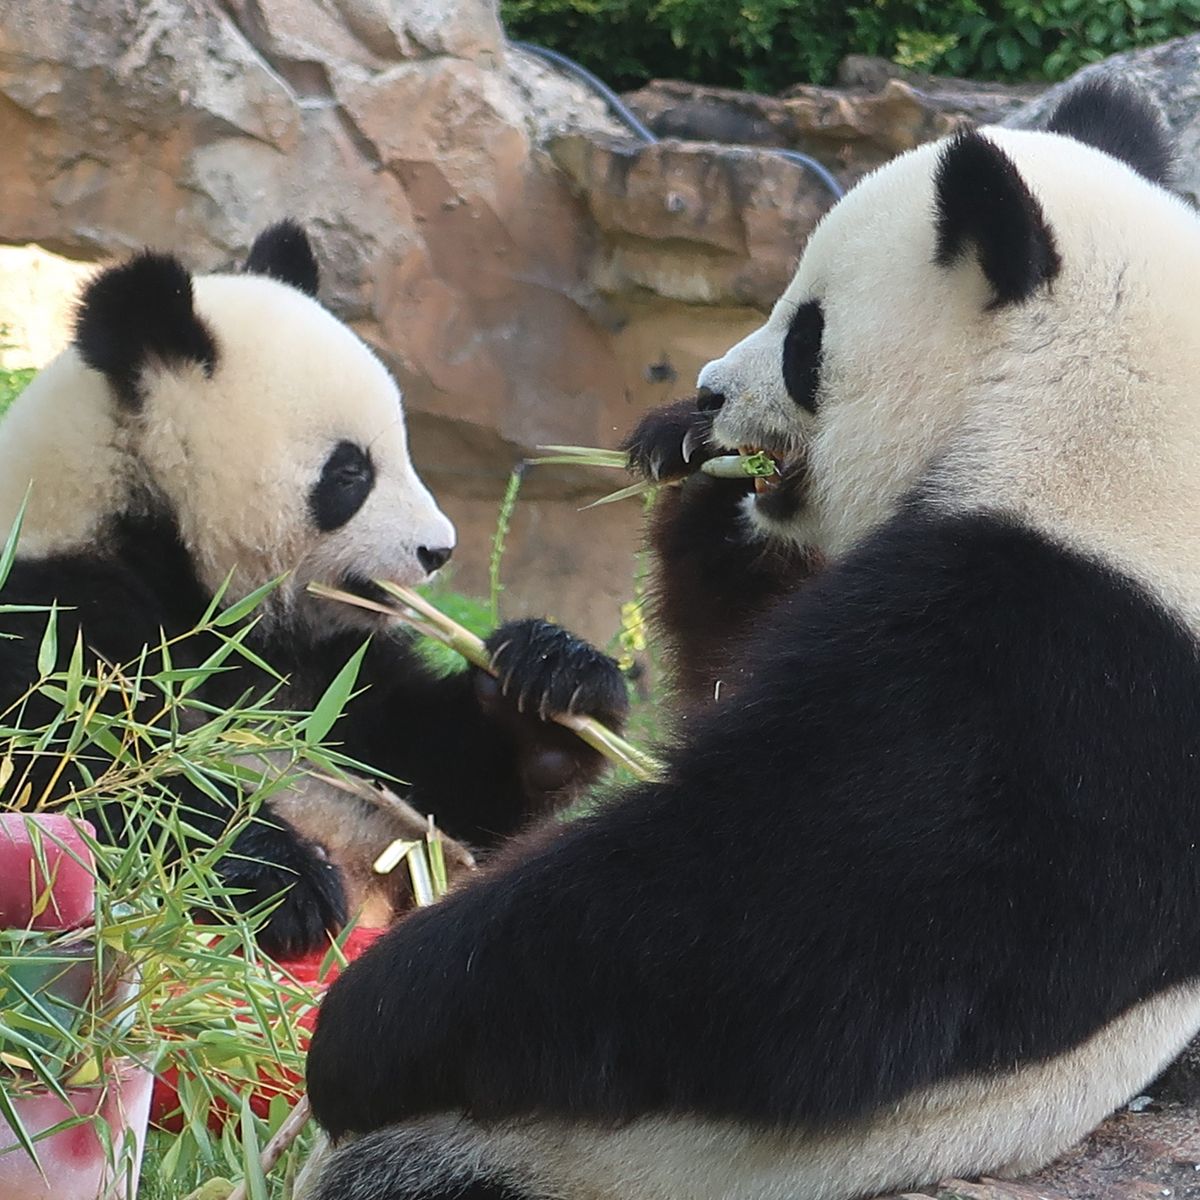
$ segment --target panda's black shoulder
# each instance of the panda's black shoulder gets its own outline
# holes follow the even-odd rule
[[[84,625],[91,646],[112,661],[127,661],[137,655],[148,641],[158,642],[161,630],[170,627],[166,610],[155,592],[125,564],[106,555],[84,552],[16,559],[0,595],[0,604],[13,607],[3,617],[5,631],[44,629],[52,605],[65,626]]]
[[[115,664],[136,661],[146,645],[157,646],[170,619],[155,593],[126,565],[106,555],[82,552],[16,559],[0,595],[0,662],[0,695],[7,704],[21,696],[38,676],[37,660],[48,622],[54,621],[60,667],[82,628],[86,649]]]

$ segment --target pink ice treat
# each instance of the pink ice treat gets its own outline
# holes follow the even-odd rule
[[[0,928],[30,928],[40,930],[72,929],[92,919],[95,883],[93,858],[83,835],[95,836],[88,822],[57,814],[29,814],[0,812]]]

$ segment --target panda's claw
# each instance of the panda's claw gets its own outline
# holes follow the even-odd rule
[[[558,626],[544,620],[528,619],[506,623],[487,640],[489,651],[495,643],[492,659],[501,668],[501,691],[520,712],[546,720],[558,714],[581,712],[618,725],[623,719],[629,704],[624,679],[616,662],[607,655]]]
[[[511,640],[506,640],[494,649],[490,651],[489,658],[489,665],[493,674],[499,674],[499,662],[502,656],[511,644]]]
[[[715,454],[710,444],[713,414],[699,409],[694,397],[651,410],[641,420],[621,446],[626,451],[629,471],[656,482],[681,478],[698,470],[702,463]]]

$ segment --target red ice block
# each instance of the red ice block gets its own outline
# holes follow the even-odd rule
[[[79,1117],[99,1117],[108,1125],[107,1136],[116,1149],[132,1137],[132,1177],[136,1179],[143,1149],[153,1079],[148,1070],[126,1063],[119,1067],[109,1064],[103,1085],[66,1090],[67,1101],[47,1090],[9,1096],[25,1133],[38,1138],[35,1144],[44,1175],[18,1142],[17,1136],[6,1120],[0,1116],[0,1200],[118,1200],[129,1195],[119,1163],[110,1163],[95,1120],[72,1125],[42,1138],[38,1135]]]
[[[251,1109],[261,1117],[266,1118],[272,1098],[282,1093],[292,1105],[303,1092],[303,1079],[291,1072],[275,1066],[263,1068],[258,1085],[251,1096]],[[184,1123],[179,1110],[178,1071],[169,1067],[156,1081],[151,1112],[151,1123],[172,1132],[180,1132]],[[310,986],[315,994],[323,993],[340,972],[336,965],[320,970],[326,956],[324,951],[317,951],[303,959],[289,960],[280,964],[294,980]],[[343,942],[343,954],[352,961],[384,933],[383,929],[358,927]],[[237,1121],[239,1113],[217,1103],[210,1111],[208,1127],[218,1132],[228,1121]],[[316,1009],[311,1009],[299,1021],[301,1043],[306,1043],[316,1022]]]
[[[9,812],[0,814],[0,928],[48,930],[72,929],[92,920],[95,883],[93,858],[84,838],[95,834],[92,826],[85,821],[58,814],[32,814]]]

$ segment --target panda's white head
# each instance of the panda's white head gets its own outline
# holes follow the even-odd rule
[[[1200,263],[1200,224],[1190,207],[1162,187],[1171,159],[1160,120],[1145,100],[1102,81],[1079,87],[1063,101],[1045,133],[988,127],[916,149],[869,175],[825,215],[807,244],[795,276],[763,326],[700,371],[701,403],[713,410],[713,441],[724,447],[763,447],[784,459],[783,480],[750,503],[750,519],[764,531],[839,554],[890,513],[901,496],[917,485],[968,502],[1020,509],[1043,525],[1105,541],[1104,524],[1119,517],[1132,540],[1174,510],[1182,523],[1197,516],[1191,478],[1199,477],[1200,312],[1194,300]]]
[[[311,580],[352,585],[380,576],[408,584],[423,581],[450,556],[455,532],[422,483],[410,462],[400,394],[385,368],[357,336],[316,301],[318,270],[310,244],[300,228],[287,221],[264,232],[255,242],[242,273],[192,277],[174,257],[147,252],[97,275],[80,298],[74,343],[39,375],[0,424],[0,525],[10,522],[28,485],[33,484],[20,547],[24,556],[103,551],[114,519],[150,509],[169,512],[201,584],[234,599],[281,575],[288,576],[267,611],[292,621],[318,609],[304,591]],[[323,603],[320,622],[342,608]]]

